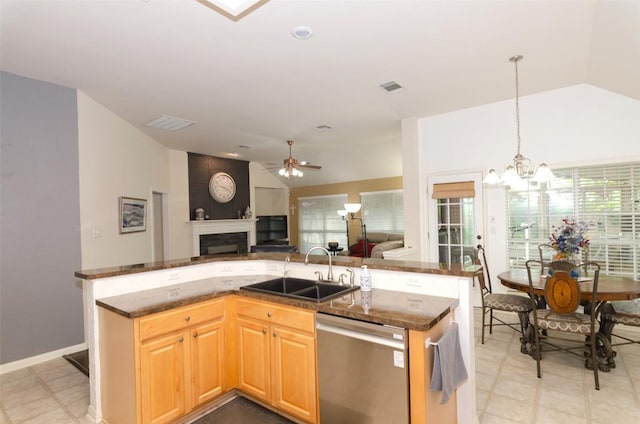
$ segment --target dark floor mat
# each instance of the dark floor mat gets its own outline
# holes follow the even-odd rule
[[[293,424],[293,422],[282,417],[242,397],[239,397],[192,423],[193,424],[263,424]]]
[[[89,359],[88,350],[84,350],[72,354],[64,355],[63,354],[63,358],[69,362],[75,367],[88,377],[89,375]]]

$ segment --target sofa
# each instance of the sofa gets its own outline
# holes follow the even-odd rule
[[[383,258],[383,252],[389,250],[404,247],[404,233],[373,232],[367,232],[367,249],[369,253],[367,256],[373,258]],[[364,257],[364,240],[359,236],[358,242],[350,246],[347,250],[340,252],[340,255]]]

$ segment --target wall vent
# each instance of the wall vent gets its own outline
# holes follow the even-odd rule
[[[403,90],[403,88],[401,85],[394,81],[390,81],[380,85],[380,87],[389,93],[392,93],[397,92]]]

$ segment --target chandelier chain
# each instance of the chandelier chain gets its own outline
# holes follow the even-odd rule
[[[515,65],[515,89],[516,95],[515,102],[516,112],[517,134],[517,153],[519,157],[520,155],[521,140],[520,133],[520,126],[519,93],[519,86],[518,63],[520,59],[521,61],[522,56],[516,56],[512,58]]]

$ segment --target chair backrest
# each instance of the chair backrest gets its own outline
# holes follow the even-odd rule
[[[594,262],[586,262],[579,264],[574,264],[569,261],[552,261],[548,266],[554,271],[546,280],[544,287],[544,295],[547,306],[556,313],[561,314],[570,314],[575,312],[582,300],[582,285],[588,288],[589,282],[578,282],[578,278],[572,276],[572,271],[580,269],[588,269],[593,271],[593,280],[590,284],[591,292],[591,299],[597,299],[597,294],[600,266]],[[535,297],[534,290],[534,282],[536,277],[532,276],[532,268],[545,265],[542,261],[530,260],[526,262],[528,274],[530,290],[530,295]],[[592,307],[591,312],[592,318],[595,317],[595,313],[596,307]]]
[[[580,306],[581,298],[581,289],[577,279],[572,277],[570,272],[563,270],[556,270],[547,280],[545,284],[544,295],[547,306],[553,311],[559,314],[571,314]]]
[[[540,262],[543,264],[540,269],[541,269],[541,274],[544,275],[546,268],[550,262],[552,262],[554,257],[557,252],[549,243],[538,244],[539,255],[540,257]]]
[[[480,285],[482,297],[483,296],[488,293],[492,293],[490,274],[486,258],[486,253],[484,248],[482,245],[478,245],[476,250],[476,254],[474,260],[475,264],[481,265],[482,268],[476,272],[476,277]]]

